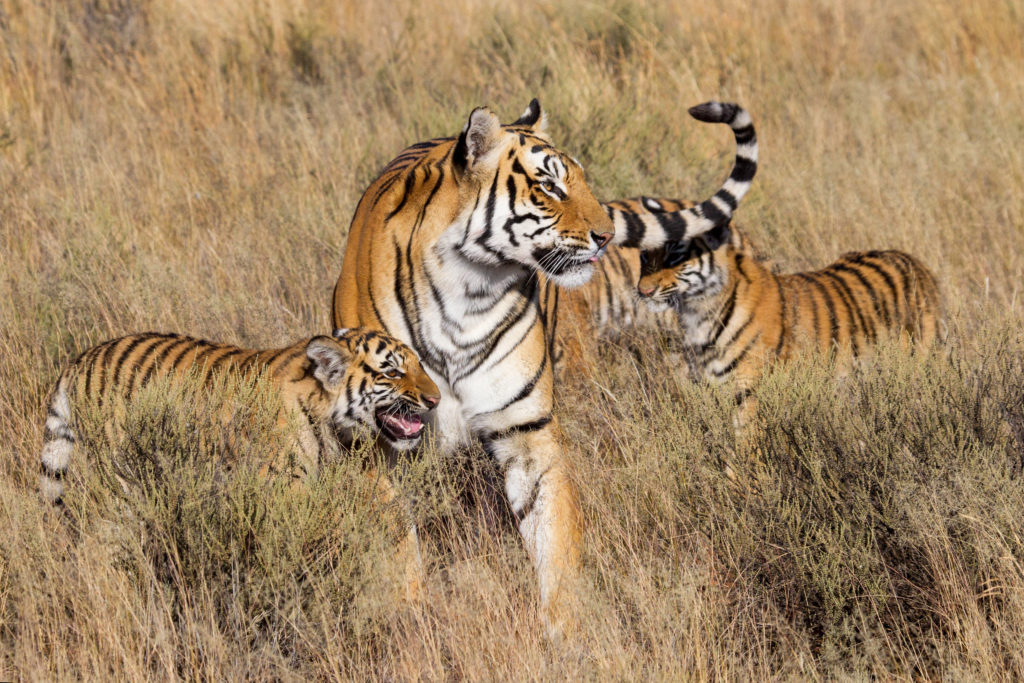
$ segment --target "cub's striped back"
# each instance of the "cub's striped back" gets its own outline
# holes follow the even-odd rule
[[[755,382],[774,359],[786,359],[806,350],[835,351],[843,358],[859,354],[888,335],[926,347],[945,336],[941,299],[934,275],[914,257],[901,251],[850,252],[822,270],[782,275],[774,274],[748,250],[738,230],[726,225],[688,242],[674,243],[641,254],[642,274],[637,286],[640,297],[655,311],[675,310],[690,355],[691,371],[697,377],[717,383],[735,378],[741,404]]]
[[[414,352],[390,336],[366,329],[339,330],[334,337],[317,336],[280,349],[253,350],[172,334],[149,333],[132,335],[104,342],[86,351],[63,370],[49,399],[41,460],[42,470],[41,489],[45,497],[58,502],[63,494],[63,481],[71,463],[77,436],[76,409],[86,403],[100,412],[99,417],[116,430],[126,404],[146,385],[159,377],[185,381],[186,376],[208,385],[223,372],[245,377],[262,376],[281,397],[282,413],[278,419],[299,424],[295,477],[314,476],[321,456],[348,445],[359,430],[382,435],[394,448],[411,448],[419,442],[423,426],[422,416],[439,402],[439,391],[422,368]]]

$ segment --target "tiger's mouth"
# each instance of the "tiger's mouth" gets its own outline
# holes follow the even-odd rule
[[[557,247],[547,250],[538,250],[534,255],[538,268],[560,286],[572,288],[585,284],[593,274],[595,263],[604,252],[604,248],[593,249],[589,248],[576,248]]]
[[[418,441],[422,435],[424,424],[421,413],[405,402],[399,402],[377,409],[375,413],[376,426],[386,438],[394,444],[408,447]]]

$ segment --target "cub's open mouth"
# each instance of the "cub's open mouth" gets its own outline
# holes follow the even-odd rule
[[[420,438],[424,425],[420,415],[412,412],[404,406],[395,404],[377,410],[375,415],[378,428],[391,440],[400,441]]]

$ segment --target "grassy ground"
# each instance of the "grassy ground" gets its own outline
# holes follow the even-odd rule
[[[0,678],[308,678],[621,678],[882,677],[1019,678],[1024,676],[1024,459],[1021,284],[1024,273],[1024,42],[1024,7],[1013,1],[812,2],[659,4],[420,2],[364,3],[267,0],[238,9],[192,0],[0,1],[0,529]],[[705,99],[739,100],[754,113],[762,145],[761,172],[737,220],[787,270],[823,265],[845,250],[894,247],[914,252],[936,271],[947,299],[952,342],[936,357],[910,359],[886,348],[839,382],[816,363],[780,369],[759,392],[765,424],[757,462],[737,458],[726,396],[676,380],[651,343],[605,348],[592,378],[562,387],[563,420],[588,522],[581,634],[567,652],[541,639],[532,572],[496,490],[495,472],[479,453],[445,461],[429,450],[400,477],[423,533],[428,578],[424,604],[408,608],[387,585],[387,517],[364,502],[352,464],[340,463],[303,499],[240,475],[224,482],[203,465],[211,452],[157,413],[139,415],[136,443],[165,440],[182,473],[126,502],[85,476],[64,522],[39,502],[35,490],[45,397],[61,365],[86,345],[133,330],[172,330],[250,346],[274,346],[329,327],[328,305],[356,201],[377,170],[409,142],[458,131],[472,107],[487,102],[510,121],[535,94],[544,103],[555,140],[584,163],[597,195],[608,200],[642,193],[695,198],[707,194],[725,174],[733,151],[728,131],[691,122],[682,110]],[[721,459],[735,459],[740,484],[722,477]],[[104,525],[112,508],[132,524]]]

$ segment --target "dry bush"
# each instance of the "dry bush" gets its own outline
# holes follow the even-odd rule
[[[1024,638],[1019,509],[1022,439],[1020,283],[1024,274],[1024,163],[1016,145],[1024,133],[1024,14],[1014,2],[932,2],[638,3],[330,2],[205,3],[187,0],[0,1],[0,527],[0,678],[511,678],[1022,677]],[[406,144],[459,130],[472,107],[488,102],[508,121],[536,94],[543,101],[555,141],[582,161],[598,196],[703,196],[725,175],[733,150],[728,131],[691,122],[683,108],[706,99],[739,100],[754,113],[762,144],[761,171],[737,218],[760,247],[787,270],[823,265],[845,250],[902,247],[935,269],[946,297],[953,342],[935,358],[910,358],[886,348],[837,382],[826,364],[797,364],[771,377],[759,392],[764,427],[749,458],[732,433],[728,394],[678,380],[675,357],[650,340],[601,344],[601,364],[590,378],[572,378],[561,390],[562,419],[588,522],[581,632],[572,648],[555,648],[541,640],[533,576],[502,499],[499,472],[476,450],[445,459],[429,448],[396,475],[423,536],[427,595],[412,608],[375,584],[386,522],[362,507],[357,463],[340,463],[298,498],[239,472],[218,479],[222,444],[195,442],[174,402],[146,403],[131,426],[141,453],[171,460],[136,473],[151,493],[124,498],[83,470],[67,517],[43,506],[35,491],[45,398],[62,364],[84,347],[123,333],[160,328],[261,348],[328,329],[328,304],[355,204],[373,175]],[[239,434],[258,453],[267,431]],[[722,475],[726,462],[741,475],[737,483]]]

